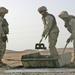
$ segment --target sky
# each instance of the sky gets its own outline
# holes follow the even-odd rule
[[[40,41],[43,29],[43,24],[41,18],[42,16],[38,13],[37,9],[41,6],[46,6],[48,10],[48,12],[52,14],[56,17],[57,25],[59,28],[60,32],[58,38],[58,40],[56,46],[58,48],[64,48],[66,43],[67,38],[71,35],[70,34],[66,29],[64,26],[64,24],[63,20],[62,20],[57,16],[59,15],[61,11],[65,10],[68,11],[69,14],[74,15],[75,13],[75,0],[0,0],[0,7],[2,6],[7,8],[9,10],[8,14],[5,15],[5,17],[7,20],[9,24],[9,31],[8,38],[7,49],[18,51],[21,51],[29,49],[35,49],[35,44],[39,42]],[[48,49],[48,39],[44,40],[43,38],[42,44],[43,42]],[[69,43],[68,47],[73,47],[72,43],[73,42]]]

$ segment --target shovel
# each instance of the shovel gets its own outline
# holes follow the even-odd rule
[[[42,42],[43,38],[43,36],[39,42],[39,44]]]
[[[63,50],[62,55],[64,53],[67,46],[69,42],[67,42]]]
[[[67,42],[63,50],[62,55],[64,53],[67,46]]]

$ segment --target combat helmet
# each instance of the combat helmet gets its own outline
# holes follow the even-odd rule
[[[8,9],[7,9],[4,7],[0,7],[0,13],[6,13],[4,14],[8,13]]]
[[[69,15],[67,11],[62,11],[58,16],[61,18],[69,17]]]
[[[42,6],[38,8],[38,11],[39,13],[43,11],[47,11],[47,8],[44,6]]]

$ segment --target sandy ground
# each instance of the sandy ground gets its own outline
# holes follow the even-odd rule
[[[21,60],[21,56],[27,54],[33,53],[40,52],[41,55],[50,55],[49,51],[47,50],[35,50],[31,49],[33,50],[30,49],[29,50],[19,51],[6,50],[5,54],[3,58],[3,62],[8,64],[9,65],[13,67],[17,66],[22,65],[21,61],[19,60]],[[72,53],[72,61],[73,59],[73,49],[71,48],[67,48],[65,51],[65,53],[70,52]],[[60,48],[58,50],[59,54],[62,54],[63,50],[64,49]],[[12,59],[13,60],[8,60],[8,59]]]

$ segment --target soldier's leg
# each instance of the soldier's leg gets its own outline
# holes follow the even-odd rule
[[[53,33],[49,35],[48,39],[50,52],[52,56],[58,56],[59,55],[55,46],[56,46],[58,35],[58,33]]]
[[[3,57],[6,49],[6,42],[3,42],[0,38],[0,66],[3,65],[1,66],[6,66],[8,64],[3,63],[2,60]]]
[[[6,49],[6,42],[3,42],[3,46],[2,57],[4,56]]]
[[[74,57],[73,62],[75,62],[75,38],[73,42],[74,53]]]
[[[3,44],[1,37],[0,39],[0,67],[2,67],[3,66],[1,62],[3,60],[1,60],[3,56],[2,52],[3,54],[3,46],[2,42]]]
[[[4,55],[6,50],[6,42],[3,42],[3,46],[2,57],[2,59]],[[1,59],[1,64],[4,66],[8,65],[7,64],[2,62],[2,61]]]
[[[3,55],[3,42],[1,38],[0,39],[0,59],[2,59]]]

